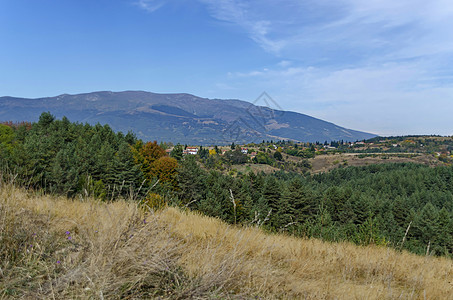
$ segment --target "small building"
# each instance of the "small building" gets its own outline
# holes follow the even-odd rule
[[[241,152],[244,154],[248,154],[248,149],[246,148],[241,148]]]
[[[183,154],[189,154],[194,155],[198,154],[198,149],[199,151],[198,147],[187,147],[183,152]]]

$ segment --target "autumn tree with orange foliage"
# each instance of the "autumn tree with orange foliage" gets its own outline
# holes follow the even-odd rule
[[[138,141],[133,148],[134,155],[136,162],[141,164],[143,173],[144,173],[146,178],[150,181],[156,177],[162,182],[168,182],[172,184],[172,185],[176,185],[176,178],[177,160],[168,156],[164,149],[158,145],[157,141],[152,142],[148,142],[144,144],[140,141]]]
[[[157,141],[152,142],[148,142],[144,144],[142,141],[138,141],[133,147],[134,158],[137,163],[141,164],[141,168],[147,179],[151,181],[152,177],[151,171],[153,163],[158,159],[162,157],[167,156],[165,150],[160,147],[157,143]]]
[[[165,156],[160,158],[154,162],[151,170],[151,174],[155,177],[159,178],[160,182],[168,182],[173,186],[177,186],[177,170],[178,164],[176,158]]]

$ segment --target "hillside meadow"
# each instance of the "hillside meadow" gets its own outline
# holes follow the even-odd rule
[[[250,298],[277,299],[453,299],[453,260],[444,257],[420,256],[383,247],[371,246],[356,246],[349,243],[333,243],[265,233],[260,228],[228,225],[217,219],[170,207],[153,212],[144,207],[139,208],[135,202],[124,200],[108,203],[88,198],[71,199],[28,192],[0,181],[0,298],[93,299],[126,299],[149,298],[174,299],[246,299]]]

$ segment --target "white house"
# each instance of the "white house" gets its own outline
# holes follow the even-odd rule
[[[196,147],[187,147],[183,152],[183,154],[189,154],[194,155],[198,154],[198,150],[200,150]]]

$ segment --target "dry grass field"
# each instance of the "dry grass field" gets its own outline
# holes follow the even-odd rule
[[[417,154],[407,153],[381,153],[371,154],[349,153],[335,153],[337,154],[318,155],[308,160],[312,167],[309,171],[312,174],[327,172],[340,167],[353,166],[365,166],[374,164],[397,163],[412,163],[421,164],[429,166],[438,166],[443,164],[437,158],[430,154],[421,153]],[[264,164],[260,164],[246,163],[248,164],[236,165],[232,165],[230,169],[223,172],[225,174],[232,170],[243,173],[247,173],[251,171],[255,173],[263,172],[267,174],[272,173],[279,170],[279,168]],[[295,163],[299,163],[305,160],[302,158],[288,155],[283,152],[284,161]]]
[[[386,154],[369,154],[347,153],[338,154],[326,155],[319,155],[309,160],[312,165],[311,173],[316,173],[327,172],[341,166],[363,166],[375,164],[394,163],[415,163],[433,166],[441,165],[442,163],[437,159],[431,155],[427,154],[407,154],[408,157],[403,157],[405,154],[384,153]]]
[[[329,243],[314,239],[302,239],[281,235],[267,234],[257,228],[237,227],[191,212],[168,208],[155,212],[146,212],[130,201],[119,201],[112,203],[102,203],[89,199],[70,200],[65,198],[28,193],[11,185],[1,184],[0,189],[0,299],[20,298],[33,299],[126,299],[149,298],[172,299],[400,299],[453,299],[453,261],[445,258],[423,257],[382,247],[360,247],[345,243]]]
[[[271,165],[261,164],[252,164],[248,164],[236,165],[232,165],[230,169],[234,169],[238,172],[244,173],[245,174],[250,172],[251,171],[255,173],[255,174],[263,172],[267,174],[269,174],[279,170],[278,168],[270,166]]]

